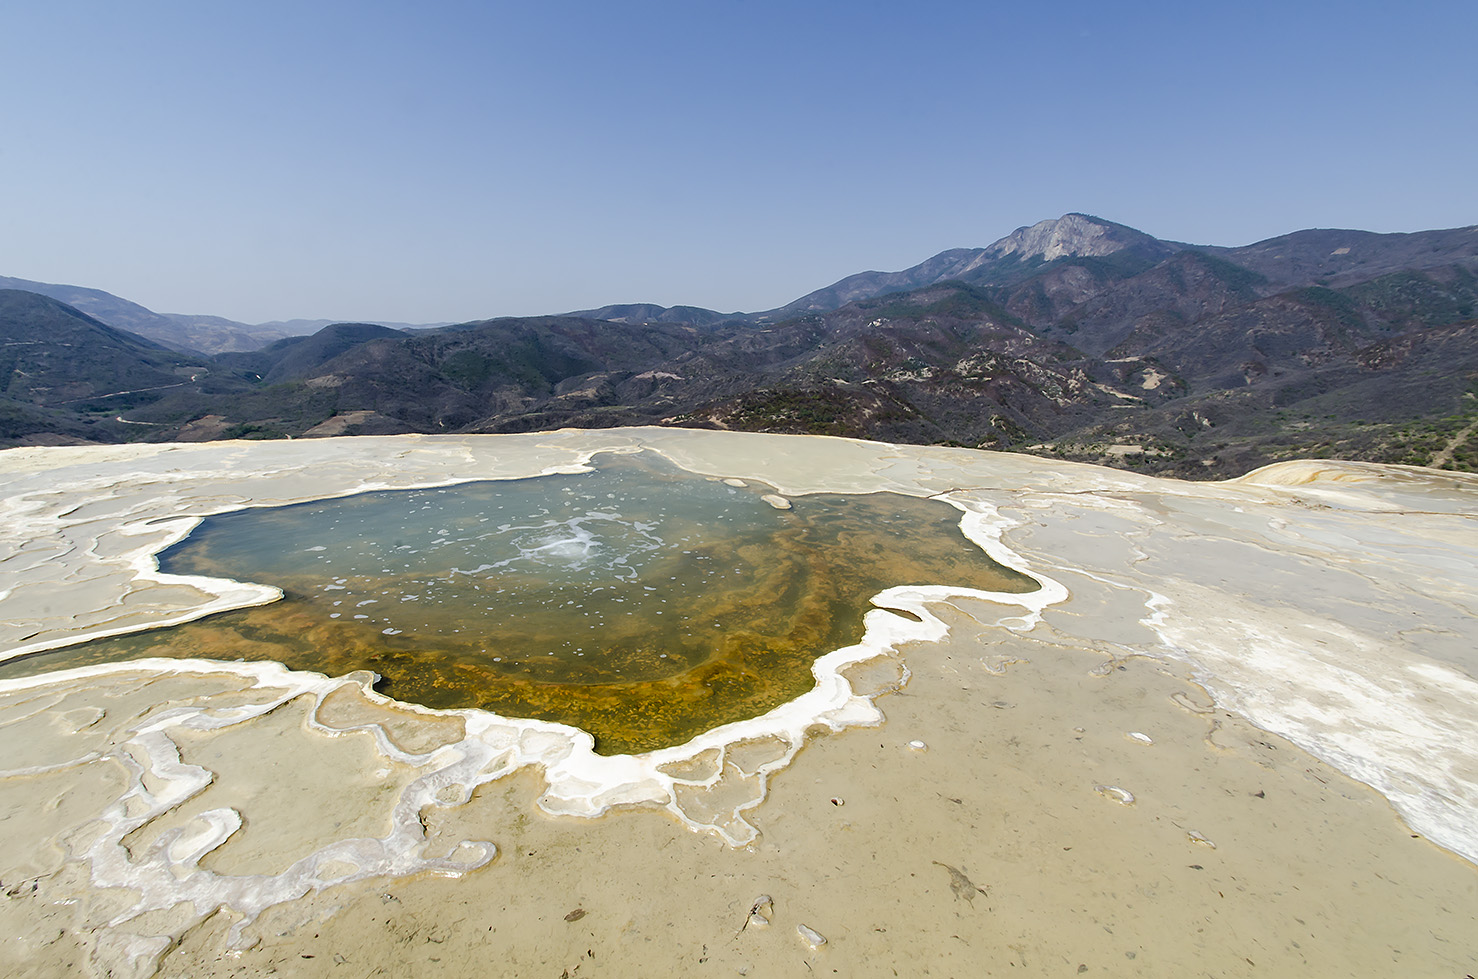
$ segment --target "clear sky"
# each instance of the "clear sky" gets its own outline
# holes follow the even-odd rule
[[[689,303],[728,311],[772,308],[857,270],[906,268],[945,248],[983,246],[1021,226],[1072,211],[1090,212],[1166,238],[1232,246],[1311,226],[1403,231],[1478,224],[1478,2],[1357,2],[826,2],[735,0],[560,2],[78,2],[8,3],[0,14],[0,274],[101,288],[163,312],[210,313],[248,322],[295,317],[435,321],[556,312],[615,302]]]

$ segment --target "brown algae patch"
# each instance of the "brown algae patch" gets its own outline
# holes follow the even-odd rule
[[[338,677],[361,669],[379,674],[378,690],[400,701],[443,710],[473,707],[509,717],[539,718],[588,730],[601,754],[636,753],[679,744],[717,726],[757,717],[811,689],[816,658],[859,640],[870,599],[891,586],[930,584],[996,592],[1026,592],[1038,583],[993,561],[959,531],[960,512],[946,503],[891,494],[806,496],[780,511],[765,501],[761,489],[685,474],[647,454],[602,459],[596,472],[429,490],[389,492],[215,517],[160,559],[166,573],[253,581],[283,588],[285,600],[162,630],[85,644],[8,667],[1,675],[150,657],[267,660]]]

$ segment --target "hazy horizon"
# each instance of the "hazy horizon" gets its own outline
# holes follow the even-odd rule
[[[0,172],[11,192],[1,208],[0,275],[103,289],[161,312],[211,314],[251,323],[300,318],[448,322],[642,302],[750,311],[776,307],[855,271],[904,269],[946,248],[983,246],[1019,227],[1076,210],[1169,239],[1234,246],[1313,226],[1406,232],[1478,223],[1470,171],[1478,129],[1464,122],[1478,89],[1467,49],[1478,8],[1451,4],[1244,5],[1219,10],[1154,4],[1127,11],[1080,3],[1008,11],[954,2],[907,9],[877,3],[572,5],[505,8],[458,2],[426,8],[332,2],[306,8],[269,1],[240,9],[185,4],[28,6],[6,12],[0,38],[0,81],[12,95]]]

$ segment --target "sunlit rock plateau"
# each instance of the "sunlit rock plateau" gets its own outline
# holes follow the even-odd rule
[[[512,435],[25,449],[0,452],[0,724],[5,752],[0,781],[0,922],[6,975],[672,974],[710,968],[723,975],[906,974],[1216,973],[1462,974],[1478,956],[1478,681],[1478,478],[1420,469],[1324,461],[1283,463],[1226,483],[1187,483],[1007,454],[803,437],[630,428]],[[162,572],[156,557],[211,515],[368,493],[575,473],[639,455],[804,515],[810,500],[890,493],[953,508],[961,541],[1006,569],[998,584],[925,567],[906,538],[867,570],[883,583],[844,638],[829,634],[795,695],[654,748],[601,752],[583,729],[538,716],[397,700],[368,667],[333,676],[286,666],[211,638],[222,614],[278,602],[280,584]],[[194,622],[200,656],[65,664],[87,639],[133,635]],[[482,627],[495,645],[501,619],[491,601]]]

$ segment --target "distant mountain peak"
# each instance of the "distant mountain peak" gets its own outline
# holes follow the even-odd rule
[[[1056,219],[1045,220],[1028,227],[1021,227],[986,248],[983,257],[997,259],[1013,255],[1022,260],[1037,258],[1047,261],[1069,257],[1097,257],[1112,254],[1132,246],[1154,245],[1164,247],[1164,243],[1133,228],[1074,211]]]
[[[1164,241],[1130,227],[1089,215],[1075,212],[1019,229],[984,248],[950,249],[900,272],[866,272],[854,274],[779,308],[752,315],[761,322],[772,322],[788,317],[839,308],[849,302],[893,292],[910,290],[955,278],[975,284],[1004,281],[1037,265],[1067,258],[1095,258],[1125,252],[1152,264],[1188,247],[1181,243]]]

